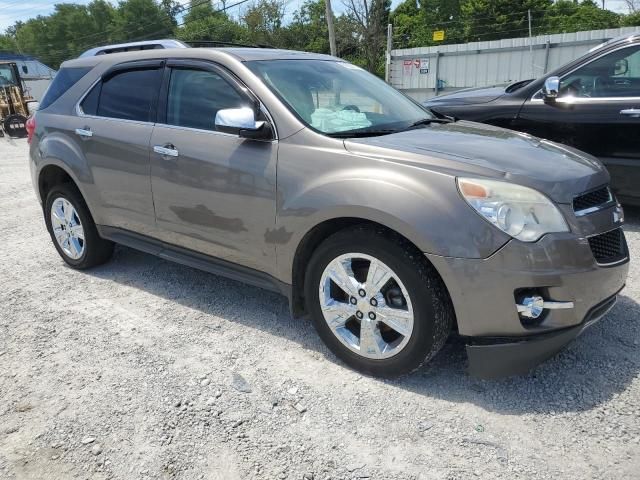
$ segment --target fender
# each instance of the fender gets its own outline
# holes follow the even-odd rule
[[[281,243],[277,246],[278,274],[282,281],[289,283],[292,275],[291,268],[299,244],[314,227],[328,220],[344,218],[355,218],[375,222],[393,230],[402,235],[413,243],[423,252],[437,255],[470,258],[486,258],[507,242],[509,237],[482,219],[470,208],[460,208],[461,200],[453,176],[398,164],[398,169],[380,168],[375,160],[356,156],[346,153],[350,158],[340,160],[341,168],[331,169],[321,176],[312,179],[297,192],[288,191],[296,182],[289,183],[283,174],[278,177],[279,198],[282,202],[278,207],[276,222],[281,235]],[[368,163],[346,170],[344,164]],[[428,183],[424,175],[430,175]],[[331,163],[325,157],[324,162]],[[284,172],[291,171],[288,167]]]

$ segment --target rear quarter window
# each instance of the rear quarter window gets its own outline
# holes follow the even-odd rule
[[[74,85],[90,71],[92,67],[80,67],[76,68],[62,68],[56,75],[44,95],[40,103],[39,110],[44,110],[52,104],[70,88]]]

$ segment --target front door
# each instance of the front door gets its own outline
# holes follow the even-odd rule
[[[515,128],[574,147],[600,158],[611,173],[613,190],[622,198],[636,197],[640,200],[640,45],[634,45],[610,52],[567,74],[561,79],[560,96],[554,103],[544,103],[540,93],[524,104],[516,121]]]
[[[216,131],[214,120],[219,110],[251,105],[251,100],[238,82],[224,70],[210,63],[180,60],[168,63],[160,99],[161,111],[152,135],[151,178],[157,225],[165,242],[265,272],[271,273],[275,266],[275,245],[270,241],[275,224],[275,209],[277,142],[244,139],[235,135]]]

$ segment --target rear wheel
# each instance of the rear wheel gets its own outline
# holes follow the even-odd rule
[[[448,337],[454,319],[448,295],[440,277],[435,270],[412,245],[392,232],[367,226],[359,226],[336,233],[321,244],[311,258],[305,281],[305,298],[315,326],[321,337],[333,352],[350,366],[368,374],[390,377],[401,375],[413,371],[436,354]]]
[[[113,250],[113,243],[99,237],[94,221],[81,195],[75,186],[71,184],[62,184],[52,188],[47,195],[44,208],[45,221],[55,247],[60,255],[67,264],[78,269],[84,269],[99,265],[107,261],[111,257]]]

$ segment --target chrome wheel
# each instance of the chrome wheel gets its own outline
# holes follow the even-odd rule
[[[65,254],[71,259],[76,260],[82,257],[85,247],[85,237],[83,228],[78,213],[72,204],[64,198],[60,197],[54,200],[51,207],[51,224],[56,241]]]
[[[414,323],[413,307],[406,289],[399,277],[392,269],[378,259],[366,254],[356,253],[347,253],[336,258],[328,264],[322,275],[319,288],[319,297],[324,318],[334,335],[348,348],[359,355],[372,359],[385,359],[398,354],[407,344],[412,334]]]

